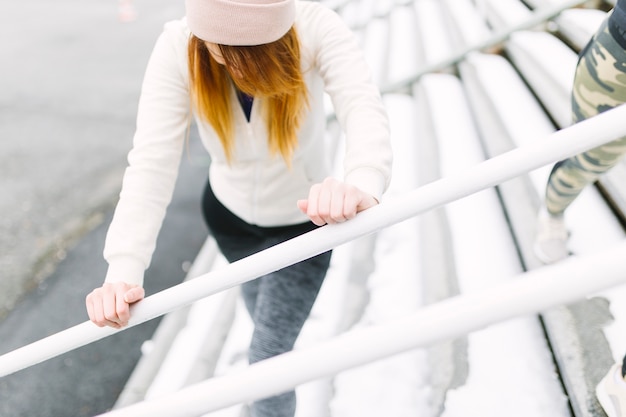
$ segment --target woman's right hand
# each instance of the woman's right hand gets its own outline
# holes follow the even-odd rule
[[[105,283],[102,287],[94,289],[86,298],[86,305],[88,314],[91,321],[100,327],[108,326],[116,328],[121,328],[127,325],[130,318],[130,304],[136,303],[144,298],[145,292],[142,287],[121,282]]]

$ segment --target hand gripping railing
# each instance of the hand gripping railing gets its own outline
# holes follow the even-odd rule
[[[287,391],[307,382],[414,349],[451,339],[505,320],[523,315],[536,313],[551,307],[579,300],[588,295],[626,282],[626,243],[622,243],[606,251],[584,258],[572,258],[557,265],[537,269],[511,278],[504,283],[482,290],[449,298],[421,309],[403,318],[345,333],[326,341],[253,364],[246,368],[187,387],[173,394],[142,402],[101,415],[108,417],[195,417],[231,406],[264,398]]]
[[[148,297],[131,308],[131,318],[126,329],[157,317],[208,296],[311,257],[350,241],[420,214],[431,209],[472,194],[551,163],[571,156],[626,135],[626,105],[622,105],[554,133],[547,137],[490,159],[458,174],[435,181],[403,195],[386,201],[358,215],[355,219],[336,225],[325,226],[228,265],[223,268],[175,286]],[[89,322],[85,322],[0,356],[0,377],[7,375],[121,331],[110,328],[100,328]]]

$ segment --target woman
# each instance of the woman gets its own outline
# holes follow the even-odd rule
[[[109,265],[104,285],[88,295],[86,301],[89,318],[99,326],[123,327],[129,321],[129,305],[144,298],[143,275],[149,264],[163,218],[172,193],[191,115],[195,118],[201,139],[212,160],[203,200],[204,217],[224,256],[231,262],[323,225],[347,221],[361,211],[377,205],[390,180],[391,153],[386,112],[354,36],[335,13],[316,2],[288,0],[186,0],[186,18],[166,24],[149,60],[140,98],[135,136],[118,204],[107,235],[104,255]],[[242,294],[255,326],[249,352],[251,363],[291,350],[315,300],[327,270],[331,256],[329,252],[242,285]],[[325,143],[324,91],[330,96],[346,137],[343,179],[329,178],[332,155]],[[296,394],[290,392],[252,404],[251,416],[294,416]]]
[[[626,102],[626,0],[618,0],[614,8],[599,28],[585,48],[581,51],[574,81],[572,96],[573,121],[578,122],[620,105]],[[569,206],[578,196],[583,189],[621,161],[626,151],[626,137],[625,137],[557,163],[550,174],[545,195],[545,203],[539,214],[535,251],[537,257],[545,263],[554,263],[567,257],[569,253],[567,247],[568,233],[564,219],[564,213]],[[615,364],[597,387],[598,397],[609,417],[626,416],[626,359],[623,364]]]

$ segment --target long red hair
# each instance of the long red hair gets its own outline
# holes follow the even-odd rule
[[[300,42],[293,26],[283,37],[272,43],[255,46],[233,46],[219,45],[225,64],[221,65],[212,57],[204,41],[191,34],[188,49],[191,94],[192,102],[200,116],[206,119],[216,130],[228,160],[232,160],[234,130],[231,109],[231,84],[242,92],[254,97],[255,101],[261,100],[268,132],[268,146],[272,154],[280,154],[289,165],[298,142],[297,134],[303,118],[304,111],[308,104],[308,95],[301,68]]]

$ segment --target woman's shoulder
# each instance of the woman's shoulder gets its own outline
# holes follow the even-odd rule
[[[164,24],[162,31],[158,39],[156,47],[162,51],[164,57],[167,56],[177,59],[181,59],[186,56],[190,33],[185,17],[178,19],[169,21]]]
[[[166,22],[163,26],[162,31],[158,37],[153,48],[151,59],[150,61],[152,65],[174,68],[186,77],[187,72],[186,68],[187,60],[187,48],[189,40],[190,32],[187,26],[186,19],[181,19],[173,20]]]
[[[190,35],[190,31],[188,27],[186,17],[182,17],[182,18],[171,20],[165,23],[163,27],[163,34],[174,39],[182,40],[187,41]]]
[[[182,18],[168,21],[163,24],[162,30],[158,37],[155,47],[159,48],[177,56],[181,53],[186,53],[188,43],[190,35],[190,31],[187,25],[186,18]]]

